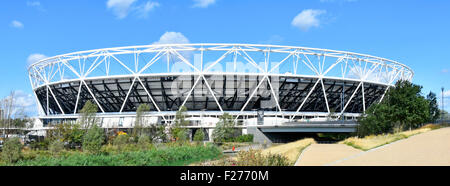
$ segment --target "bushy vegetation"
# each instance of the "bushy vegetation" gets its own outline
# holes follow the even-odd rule
[[[4,142],[1,155],[3,161],[10,163],[13,163],[19,160],[22,156],[22,150],[23,146],[19,138],[15,137],[13,138],[9,138]]]
[[[195,133],[193,141],[195,141],[199,142],[204,141],[204,135],[205,135],[202,128],[200,129],[198,129]]]
[[[231,138],[223,140],[226,142],[241,142],[239,143],[253,142],[253,138],[255,137],[251,134],[243,134],[245,135],[241,135]]]
[[[238,155],[236,163],[237,166],[288,166],[292,163],[288,160],[288,158],[280,154],[272,154],[270,153],[266,155],[261,152],[263,151],[258,150],[254,150],[250,149],[249,151],[242,151],[238,153]]]
[[[172,140],[175,141],[182,141],[180,142],[187,141],[189,138],[187,129],[183,127],[189,125],[189,121],[185,120],[186,117],[185,114],[187,112],[187,108],[183,106],[184,107],[181,107],[179,111],[176,112],[175,121],[174,125],[170,128],[170,132]]]
[[[49,146],[48,150],[53,154],[51,155],[56,155],[60,153],[60,152],[64,150],[64,143],[60,140],[57,139],[57,140],[52,141]]]
[[[144,135],[143,135],[139,137],[137,144],[141,149],[147,150],[151,144],[150,138],[148,136]]]
[[[87,132],[84,136],[83,141],[83,150],[95,154],[99,153],[102,146],[105,142],[105,139],[104,130],[97,125],[95,124],[92,125],[92,126]]]
[[[83,142],[83,138],[86,132],[86,131],[82,129],[81,124],[77,123],[74,124],[70,123],[64,123],[56,125],[55,125],[53,130],[49,130],[47,133],[47,139],[49,140],[49,144],[53,141],[58,140],[62,141],[62,142],[67,144],[69,148],[73,148],[81,146],[82,142]]]
[[[222,157],[222,151],[217,146],[211,145],[199,145],[189,142],[187,131],[183,126],[187,126],[189,122],[185,120],[185,116],[186,108],[182,108],[177,114],[175,125],[170,132],[175,142],[165,143],[168,141],[165,133],[166,127],[154,125],[147,126],[142,116],[144,112],[148,111],[149,106],[145,104],[139,107],[138,115],[135,125],[135,130],[125,131],[112,130],[106,132],[99,125],[96,118],[97,106],[88,100],[85,105],[81,110],[81,120],[77,123],[65,123],[58,125],[50,126],[54,128],[47,132],[46,138],[34,142],[27,148],[23,148],[23,146],[18,138],[11,138],[6,141],[4,145],[0,160],[0,165],[15,165],[56,166],[153,166],[176,165],[185,165],[194,162],[215,159]],[[200,141],[204,140],[204,133],[200,129],[195,139]]]
[[[237,130],[234,127],[234,123],[233,118],[230,114],[226,113],[225,113],[218,119],[220,119],[218,123],[217,123],[212,135],[214,142],[219,142],[217,143],[225,142],[229,142],[234,140],[232,139],[239,135]]]
[[[28,159],[20,161],[12,165],[25,166],[169,166],[186,165],[190,163],[212,159],[214,159],[221,156],[221,152],[217,147],[212,145],[203,146],[183,145],[184,146],[175,145],[162,148],[153,148],[149,150],[141,151],[131,151],[116,153],[107,153],[95,154],[79,152],[60,156],[57,157],[44,155],[38,155],[32,159]]]
[[[113,140],[113,145],[117,147],[118,147],[119,150],[124,146],[129,143],[129,138],[128,134],[124,133],[119,133]]]
[[[257,150],[251,149],[247,151],[242,151],[238,153],[237,157],[232,157],[224,158],[220,160],[212,162],[211,164],[206,164],[208,165],[221,166],[288,166],[292,164],[288,159],[288,158],[280,154],[263,154],[261,150]]]
[[[438,118],[439,114],[435,97],[433,93],[428,94],[428,99],[421,95],[421,91],[422,87],[414,84],[408,81],[399,80],[394,88],[389,89],[381,103],[377,104],[372,104],[366,111],[365,116],[359,120],[359,125],[357,129],[357,136],[362,137],[369,135],[374,135],[397,132],[407,129],[411,130],[420,127],[423,123],[430,122]]]

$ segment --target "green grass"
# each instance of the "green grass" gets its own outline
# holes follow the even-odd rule
[[[30,159],[24,159],[13,164],[10,165],[15,166],[176,166],[187,165],[192,163],[211,159],[215,159],[222,156],[221,150],[215,146],[211,145],[205,146],[191,146],[188,145],[184,146],[178,146],[162,148],[156,148],[143,151],[133,151],[117,153],[95,155],[81,152],[64,153],[58,156],[38,155]]]

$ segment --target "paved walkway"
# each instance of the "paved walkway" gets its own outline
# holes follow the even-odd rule
[[[393,143],[367,151],[360,151],[362,152],[352,154],[350,150],[339,147],[340,145],[336,144],[330,145],[333,147],[319,146],[310,146],[312,149],[305,149],[301,156],[298,165],[325,165],[348,166],[363,166],[367,165],[380,166],[402,166],[443,165],[450,166],[450,128],[443,128],[412,136],[406,139],[397,141]],[[324,151],[328,149],[329,151]],[[348,156],[343,154],[348,154]]]
[[[305,149],[300,156],[298,162],[297,160],[296,166],[316,166],[325,165],[332,162],[360,153],[362,151],[354,148],[347,145],[341,144],[312,144]]]

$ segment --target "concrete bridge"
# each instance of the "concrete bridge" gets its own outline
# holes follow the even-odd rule
[[[356,131],[357,123],[356,121],[323,121],[319,122],[288,122],[278,125],[265,125],[247,126],[247,134],[254,134],[254,142],[265,143],[270,143],[284,141],[294,140],[303,136],[314,133],[351,133]]]

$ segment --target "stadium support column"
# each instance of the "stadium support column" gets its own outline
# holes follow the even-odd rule
[[[210,143],[211,142],[213,142],[213,138],[212,133],[213,135],[214,128],[208,128],[210,129],[206,129],[208,130],[208,135]]]

